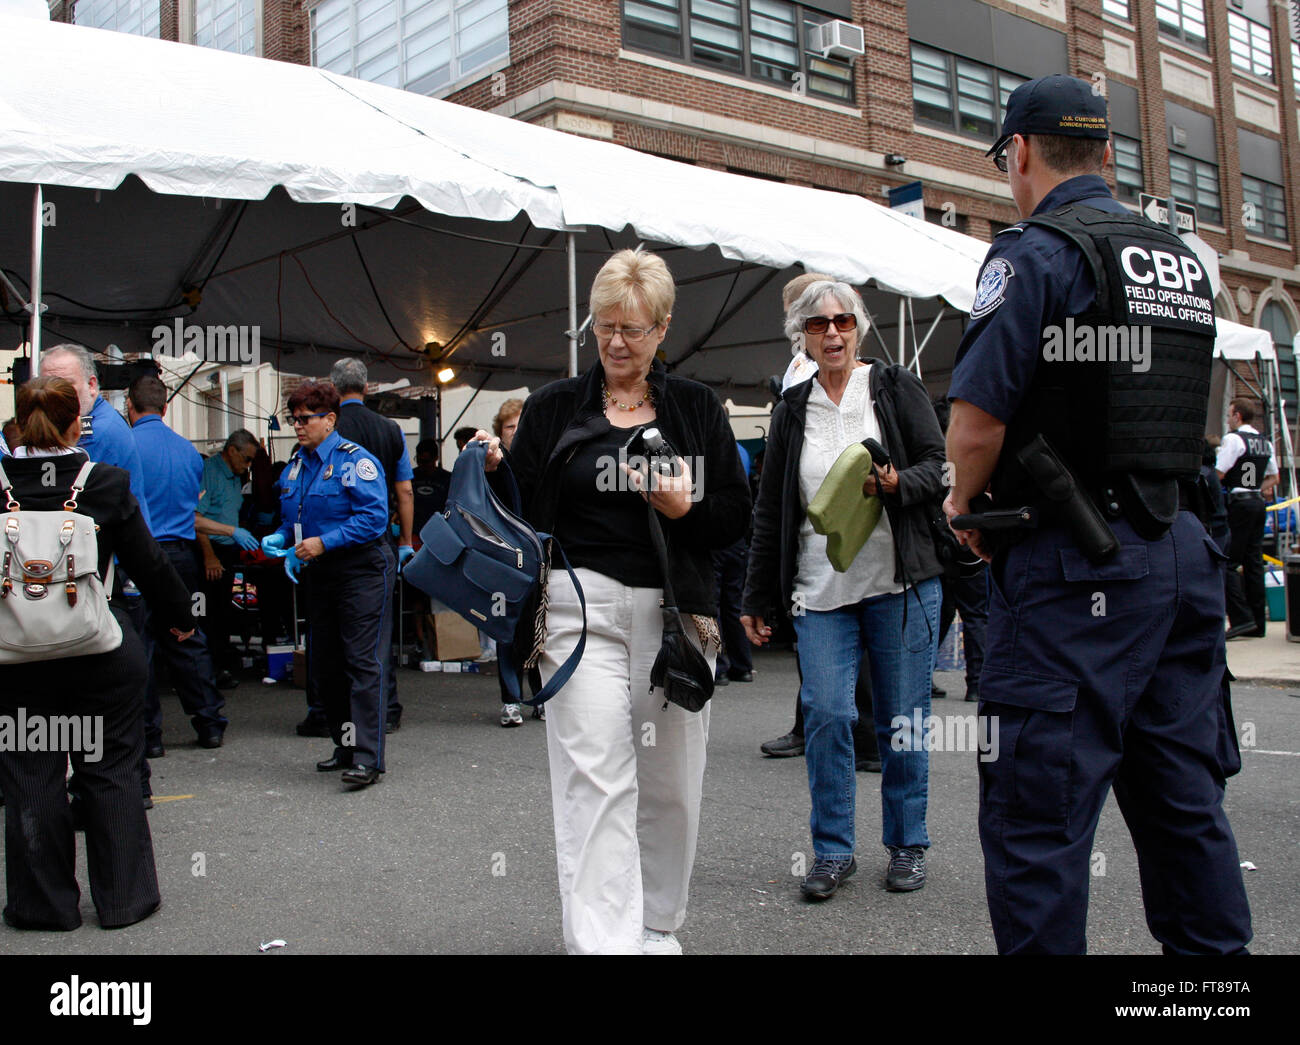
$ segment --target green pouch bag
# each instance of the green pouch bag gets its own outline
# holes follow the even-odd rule
[[[854,443],[843,451],[827,475],[807,509],[807,514],[816,533],[827,537],[827,557],[836,572],[845,572],[869,538],[881,516],[884,507],[879,496],[864,496],[862,490],[864,482],[872,473],[872,456],[861,443]]]

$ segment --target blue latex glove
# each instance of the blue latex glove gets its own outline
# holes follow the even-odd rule
[[[413,547],[406,545],[399,545],[397,548],[397,563],[399,575],[401,573],[405,565],[415,554]]]
[[[273,533],[263,538],[261,542],[261,548],[263,553],[270,557],[283,557],[285,554],[283,534],[277,533]]]
[[[257,550],[260,542],[251,532],[244,528],[240,527],[236,527],[232,536],[236,544],[244,550],[249,551]]]
[[[299,584],[299,574],[304,564],[303,560],[299,559],[294,552],[291,550],[284,554],[284,559],[285,571],[290,580],[295,584]]]

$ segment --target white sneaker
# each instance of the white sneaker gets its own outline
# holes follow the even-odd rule
[[[498,660],[496,649],[494,648],[482,652],[478,658],[476,658],[476,663],[492,663]]]
[[[682,948],[674,933],[644,928],[643,929],[642,955],[682,955]]]
[[[508,727],[523,725],[523,720],[519,704],[503,704],[502,708],[500,722],[503,727]]]

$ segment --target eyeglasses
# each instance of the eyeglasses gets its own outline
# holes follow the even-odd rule
[[[328,416],[328,412],[318,412],[316,413],[297,415],[286,415],[286,420],[294,427],[305,427],[311,419]]]
[[[620,334],[626,344],[633,345],[639,344],[648,335],[654,332],[660,324],[657,323],[648,328],[632,327],[624,327],[620,328],[608,323],[593,323],[592,328],[598,338],[602,341],[610,341],[616,333]]]
[[[814,316],[806,318],[803,323],[803,329],[806,333],[818,335],[825,334],[833,322],[840,334],[857,328],[857,317],[852,313],[841,313],[829,318],[824,316]]]
[[[1009,167],[1007,151],[1005,148],[992,159],[999,171],[1006,173]]]

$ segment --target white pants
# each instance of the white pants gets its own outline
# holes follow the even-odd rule
[[[684,921],[697,837],[710,708],[695,714],[665,702],[662,689],[650,693],[649,674],[661,643],[660,589],[632,588],[592,570],[577,568],[587,603],[587,641],[581,664],[567,684],[545,707],[563,929],[567,951],[576,954],[640,953],[643,927],[674,932]],[[581,626],[581,611],[568,574],[559,569],[551,575],[546,650],[539,668],[545,682],[576,646]],[[713,668],[715,651],[706,657]],[[686,633],[696,640],[688,621]]]

